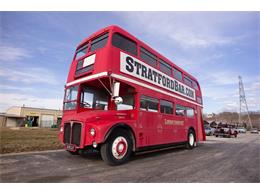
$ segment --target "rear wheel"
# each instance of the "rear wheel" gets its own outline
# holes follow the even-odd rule
[[[188,134],[187,142],[186,147],[189,149],[193,149],[196,145],[196,139],[194,131],[190,130]]]
[[[132,152],[133,144],[133,142],[130,135],[126,130],[122,129],[118,129],[110,135],[107,140],[102,146],[101,144],[101,156],[102,158],[107,164],[112,165],[119,165],[124,163],[128,161]]]

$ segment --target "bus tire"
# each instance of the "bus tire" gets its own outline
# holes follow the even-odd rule
[[[196,138],[195,134],[193,130],[189,130],[187,138],[186,148],[189,149],[193,149],[196,145]]]
[[[112,165],[119,165],[127,162],[129,159],[131,155],[133,146],[133,142],[129,133],[124,129],[116,129],[108,138],[105,143],[101,145],[100,153],[102,158],[107,164]]]

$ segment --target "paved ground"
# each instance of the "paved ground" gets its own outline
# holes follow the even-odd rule
[[[207,137],[208,140],[193,150],[188,150],[181,148],[164,151],[155,152],[147,154],[134,155],[129,163],[121,166],[113,167],[106,165],[97,154],[90,157],[73,156],[64,151],[25,154],[21,155],[2,155],[0,158],[0,181],[3,182],[256,182],[260,183],[260,141],[259,143],[260,134],[240,134],[238,138],[223,138]]]

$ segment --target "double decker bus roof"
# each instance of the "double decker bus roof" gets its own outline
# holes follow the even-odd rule
[[[99,30],[92,34],[87,38],[82,41],[78,46],[77,49],[79,48],[88,42],[92,39],[101,34],[107,31],[111,30],[115,32],[118,32],[126,36],[137,43],[138,43],[142,44],[140,45],[147,49],[155,55],[160,59],[161,59],[167,63],[171,64],[172,66],[180,71],[185,75],[189,77],[198,83],[198,80],[193,76],[189,73],[187,72],[179,66],[152,48],[149,45],[142,41],[137,38],[125,30],[120,27],[116,25],[111,25]],[[199,88],[200,90],[200,86],[199,84]]]

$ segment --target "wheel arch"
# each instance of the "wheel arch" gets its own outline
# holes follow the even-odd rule
[[[114,125],[109,129],[104,138],[104,142],[106,142],[108,138],[112,133],[116,131],[116,129],[123,129],[127,130],[130,134],[131,138],[133,142],[133,151],[137,150],[136,149],[136,137],[134,132],[131,126],[125,123],[118,123]]]

